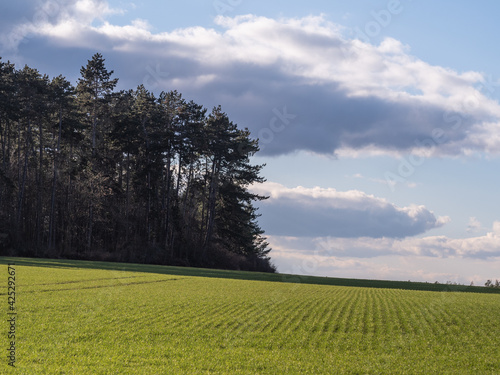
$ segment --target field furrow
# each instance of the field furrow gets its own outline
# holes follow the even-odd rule
[[[17,374],[65,373],[86,374],[279,374],[357,374],[500,374],[500,321],[497,317],[500,310],[500,300],[497,294],[434,292],[272,282],[200,277],[177,270],[171,275],[165,274],[85,269],[18,266],[19,289],[17,297],[19,362]]]

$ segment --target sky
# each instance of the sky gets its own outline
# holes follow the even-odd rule
[[[0,4],[0,56],[21,68],[26,64],[52,77],[62,74],[76,85],[80,68],[98,51],[119,80],[118,89],[130,89],[142,84],[155,93],[174,90],[209,109],[219,104],[234,123],[250,129],[254,138],[259,138],[261,149],[251,162],[266,165],[262,172],[268,181],[250,189],[271,198],[259,204],[260,223],[272,248],[270,255],[279,272],[335,277],[485,284],[485,280],[500,278],[500,157],[500,51],[496,45],[496,36],[500,34],[499,1],[429,0],[282,1],[242,0],[131,1],[123,0],[21,0]]]

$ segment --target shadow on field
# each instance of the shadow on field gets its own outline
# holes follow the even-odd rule
[[[67,268],[94,269],[120,271],[153,273],[158,274],[200,277],[220,278],[259,281],[295,283],[340,286],[378,288],[412,290],[444,292],[449,291],[483,293],[500,293],[500,289],[475,286],[456,285],[403,281],[371,280],[308,276],[240,271],[182,267],[156,265],[106,262],[98,261],[88,261],[57,259],[0,257],[0,264],[12,264],[23,266],[57,268]]]

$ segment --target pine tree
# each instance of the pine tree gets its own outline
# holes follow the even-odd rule
[[[7,226],[12,217],[11,203],[14,198],[15,183],[11,171],[11,166],[12,149],[14,145],[13,123],[18,117],[19,112],[17,106],[16,94],[14,65],[9,62],[5,63],[0,59],[0,153],[0,230],[3,226]]]
[[[97,140],[99,136],[99,125],[102,125],[106,116],[108,115],[107,110],[113,90],[117,84],[118,79],[110,79],[114,71],[108,71],[104,65],[105,60],[99,52],[93,55],[92,59],[88,61],[86,66],[80,69],[81,77],[78,81],[77,90],[80,106],[85,112],[91,125],[91,135],[92,155],[95,156],[97,147]]]
[[[74,96],[75,90],[73,86],[65,78],[60,75],[52,80],[50,84],[50,99],[53,109],[54,120],[52,129],[54,142],[51,147],[53,161],[52,164],[52,181],[50,203],[49,223],[48,234],[48,246],[49,250],[55,250],[57,233],[56,228],[56,195],[58,186],[60,170],[64,161],[63,152],[63,141],[76,133],[76,129],[77,120],[71,118],[71,114],[75,112]]]
[[[141,86],[134,90],[114,92],[117,81],[107,69],[101,54],[95,54],[82,69],[76,90],[62,75],[51,80],[27,66],[17,72],[11,63],[0,62],[0,235],[6,230],[12,235],[14,245],[26,255],[68,256],[92,259],[103,257],[115,260],[254,269],[274,272],[268,256],[268,245],[257,222],[259,216],[253,202],[267,198],[249,192],[249,186],[264,181],[260,174],[262,166],[250,164],[250,157],[258,151],[258,141],[251,139],[249,130],[240,130],[218,106],[208,115],[202,105],[186,101],[178,91],[162,92],[158,98]],[[0,251],[6,246],[1,242]]]
[[[86,179],[88,183],[88,209],[87,250],[90,254],[92,250],[95,215],[95,210],[98,206],[95,200],[99,199],[98,195],[103,192],[102,187],[106,174],[103,168],[102,158],[105,156],[105,135],[99,129],[109,122],[109,108],[112,93],[119,79],[111,79],[113,72],[106,69],[104,62],[105,61],[101,54],[96,53],[80,71],[82,78],[78,79],[77,92],[80,106],[86,116],[91,128],[90,134],[91,144],[91,161],[88,167]],[[104,151],[98,154],[98,146],[100,146]],[[98,142],[98,137],[104,142]]]
[[[17,72],[18,96],[20,111],[20,117],[18,123],[17,155],[18,163],[18,191],[16,219],[17,236],[21,236],[21,232],[26,232],[25,239],[31,239],[36,238],[35,247],[40,246],[41,234],[41,224],[42,208],[41,203],[43,192],[43,159],[44,155],[43,118],[47,113],[47,98],[48,76],[43,76],[35,69],[25,66],[22,70]],[[35,170],[33,182],[31,170]],[[38,162],[36,153],[38,147]],[[36,201],[35,207],[32,205]]]

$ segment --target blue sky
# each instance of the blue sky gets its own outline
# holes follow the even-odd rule
[[[272,198],[261,204],[261,224],[273,248],[271,255],[280,272],[348,277],[470,283],[482,284],[489,278],[500,278],[500,203],[497,192],[500,181],[500,83],[499,51],[495,43],[500,27],[496,19],[500,3],[491,0],[478,3],[446,0],[322,1],[199,0],[187,1],[22,0],[0,5],[0,56],[22,67],[25,63],[52,76],[62,74],[75,83],[80,69],[95,52],[101,52],[125,90],[143,84],[154,93],[175,89],[208,108],[220,104],[233,120],[261,140],[262,150],[253,162],[267,164],[263,172],[268,182],[251,188]]]

